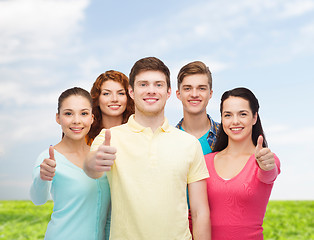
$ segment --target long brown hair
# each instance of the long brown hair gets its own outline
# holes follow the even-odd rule
[[[92,111],[94,115],[94,121],[89,132],[86,137],[87,144],[90,145],[95,137],[98,135],[104,126],[102,126],[102,114],[99,105],[99,97],[101,93],[101,87],[104,82],[110,80],[120,83],[123,87],[126,93],[127,99],[127,105],[125,110],[123,113],[123,119],[122,123],[126,123],[130,115],[134,113],[134,104],[133,100],[129,95],[128,91],[129,81],[128,77],[124,74],[120,72],[112,70],[109,70],[104,73],[100,74],[95,81],[91,90],[91,94],[93,103],[93,109]]]

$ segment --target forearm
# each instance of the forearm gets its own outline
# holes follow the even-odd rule
[[[193,236],[194,240],[210,240],[211,238],[210,212],[208,203],[207,192],[207,184],[205,179],[189,184],[188,187],[190,203],[191,214],[192,218],[193,230]]]
[[[95,158],[96,152],[89,152],[87,155],[86,160],[85,158],[83,169],[87,176],[94,179],[100,178],[103,174],[105,172],[101,172],[97,171],[95,162],[96,160]]]
[[[193,236],[194,240],[210,240],[211,238],[211,227],[210,218],[208,214],[198,213],[193,216],[192,214],[193,232]]]
[[[30,189],[30,197],[32,201],[35,205],[41,205],[46,203],[50,196],[51,182],[52,181],[45,181],[40,178],[39,167],[38,167],[34,169],[33,178],[33,182]]]

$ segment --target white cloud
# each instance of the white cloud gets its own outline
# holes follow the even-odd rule
[[[278,16],[281,18],[289,18],[306,14],[314,10],[314,2],[311,0],[295,0],[293,1],[285,1],[281,4],[283,4],[282,10],[279,14]]]
[[[69,43],[69,40],[75,40],[71,37],[79,30],[79,22],[84,19],[84,10],[88,4],[89,0],[67,0],[63,1],[47,0],[13,0],[9,1],[0,1],[0,30],[1,34],[0,41],[0,63],[8,63],[23,59],[49,58],[53,58],[55,51]]]

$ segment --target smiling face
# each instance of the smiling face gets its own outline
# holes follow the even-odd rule
[[[127,96],[124,87],[118,82],[111,80],[106,80],[102,85],[100,90],[101,92],[99,98],[99,106],[101,111],[104,116],[117,117],[122,116],[122,115],[126,108],[127,102]]]
[[[206,74],[193,74],[185,77],[184,78],[180,86],[180,89],[176,91],[177,98],[182,102],[184,112],[190,114],[197,114],[206,113],[206,109],[208,102],[212,96],[212,90],[211,90],[208,82],[208,78]]]
[[[76,95],[72,95],[63,100],[63,101],[59,111],[56,115],[56,119],[57,123],[61,125],[62,130],[64,134],[64,138],[69,138],[73,140],[79,140],[84,139],[86,135],[89,131],[92,123],[93,122],[92,107],[88,99],[82,96]]]
[[[147,71],[143,71],[136,75],[134,83],[134,89],[131,87],[129,87],[129,92],[131,97],[134,101],[135,105],[135,113],[137,113],[148,116],[159,116],[164,114],[164,108],[167,100],[170,96],[171,92],[171,89],[167,87],[166,76],[162,72],[158,71],[153,71],[149,70]]]
[[[228,136],[230,141],[242,141],[251,140],[252,133],[252,129],[257,120],[257,114],[253,115],[253,114],[248,101],[240,97],[235,97],[231,96],[224,101],[222,107],[222,115],[221,117],[223,129]]]

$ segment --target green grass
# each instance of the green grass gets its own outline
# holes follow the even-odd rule
[[[263,227],[264,227],[264,236],[265,240],[314,240],[314,201],[270,201],[267,207],[266,215],[265,215]]]
[[[263,227],[264,227],[264,240],[314,240],[314,201],[270,201],[268,205]],[[23,240],[30,239],[32,240],[43,239],[53,206],[53,202],[50,201],[44,205],[40,206],[35,206],[31,201],[0,201],[0,240]]]

